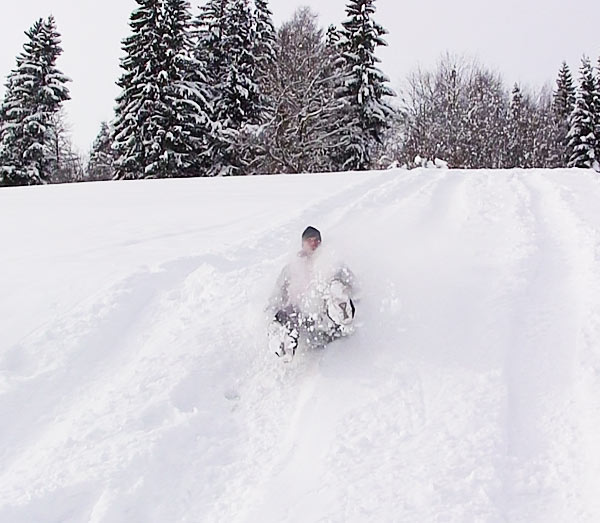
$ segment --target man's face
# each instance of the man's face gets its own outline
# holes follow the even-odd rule
[[[305,239],[304,239],[302,243],[302,247],[304,252],[308,253],[311,253],[315,251],[319,246],[321,242],[320,241],[317,237],[309,237]]]

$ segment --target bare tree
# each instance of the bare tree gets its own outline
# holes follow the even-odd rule
[[[277,59],[267,74],[268,94],[274,102],[274,112],[271,120],[264,126],[259,143],[255,144],[258,153],[254,159],[254,172],[273,173],[310,172],[331,170],[329,149],[334,145],[328,140],[330,121],[328,117],[336,103],[333,97],[333,86],[331,80],[333,58],[331,49],[326,44],[323,31],[317,24],[317,16],[307,6],[297,10],[290,21],[283,24],[277,33]]]
[[[50,177],[50,183],[65,183],[82,181],[84,173],[83,161],[81,157],[74,147],[71,138],[71,129],[66,117],[64,110],[62,108],[53,115],[51,136],[52,158],[53,167]]]
[[[402,125],[404,129],[404,142],[402,150],[402,161],[410,163],[417,156],[430,159],[439,158],[446,160],[452,167],[476,168],[501,166],[508,101],[500,76],[485,69],[476,62],[446,54],[440,61],[434,72],[420,70],[410,75],[404,95],[402,111]]]

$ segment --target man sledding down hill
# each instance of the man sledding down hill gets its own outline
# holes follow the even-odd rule
[[[316,228],[308,226],[302,235],[302,248],[293,261],[285,266],[277,281],[275,290],[269,302],[269,311],[274,315],[268,329],[269,347],[277,356],[282,357],[287,361],[291,360],[297,347],[300,336],[304,337],[309,346],[322,347],[335,339],[352,333],[355,308],[352,298],[355,285],[353,273],[345,266],[332,267],[320,254],[321,234]]]

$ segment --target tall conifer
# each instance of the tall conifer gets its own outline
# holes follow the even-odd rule
[[[387,30],[373,20],[375,12],[374,0],[349,0],[346,10],[348,18],[342,24],[340,47],[342,52],[341,74],[336,91],[336,96],[343,104],[340,116],[340,126],[339,130],[340,148],[339,155],[340,167],[345,170],[365,170],[373,167],[376,162],[374,155],[375,147],[382,142],[384,133],[389,127],[395,112],[387,98],[395,95],[388,85],[389,79],[376,65],[381,61],[375,55],[376,47],[387,45],[383,37]]]
[[[570,70],[566,62],[563,62],[556,81],[556,89],[553,98],[553,106],[554,110],[559,117],[566,119],[569,117],[575,106],[576,95],[576,91]]]
[[[590,168],[598,168],[598,159],[595,154],[599,146],[597,132],[598,109],[600,105],[599,92],[590,61],[587,57],[583,57],[580,71],[580,81],[574,109],[569,118],[570,129],[568,135],[569,167]]]
[[[114,174],[114,165],[115,154],[112,148],[112,142],[110,129],[107,122],[102,122],[100,130],[93,144],[86,170],[86,180],[92,181],[105,180],[109,180],[113,178]]]
[[[116,116],[113,125],[113,146],[118,155],[115,166],[117,176],[122,179],[131,179],[142,178],[147,175],[146,168],[152,161],[156,130],[153,122],[157,109],[160,93],[159,76],[161,72],[160,58],[162,53],[161,30],[161,0],[135,0],[139,7],[133,11],[130,20],[131,35],[123,40],[123,49],[125,56],[120,63],[124,72],[117,83],[122,90],[117,99]]]
[[[131,15],[130,24],[132,34],[123,41],[123,48],[126,54],[121,64],[124,72],[118,84],[123,89],[117,100],[116,117],[114,123],[114,148],[119,155],[115,163],[116,174],[118,178],[176,177],[203,174],[199,169],[199,159],[203,156],[207,134],[211,128],[209,110],[201,72],[192,56],[192,47],[189,35],[190,17],[188,0],[136,0],[139,6]]]
[[[60,38],[54,18],[50,16],[47,20],[40,19],[25,33],[28,39],[16,61],[17,65],[8,78],[6,95],[0,111],[0,183],[4,185],[29,185],[50,182],[57,165],[57,159],[54,145],[57,137],[56,117],[64,102],[70,99],[69,92],[66,84],[69,80],[56,66],[56,62],[61,53]]]
[[[567,137],[569,130],[569,118],[575,106],[576,96],[576,90],[570,70],[566,62],[563,62],[556,81],[556,89],[553,94],[552,107],[555,119],[554,132],[557,138],[557,142],[550,161],[553,166],[560,167],[565,167],[569,161],[570,156],[568,144],[569,140]]]

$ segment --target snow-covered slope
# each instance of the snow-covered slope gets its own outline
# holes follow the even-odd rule
[[[600,522],[600,241],[600,178],[588,171],[413,171],[375,173],[102,183],[0,190],[0,319],[0,522],[498,522]],[[356,334],[320,352],[302,352],[287,366],[264,349],[264,304],[281,267],[299,245],[300,232],[309,223],[322,229],[325,248],[335,251],[359,275],[362,291]]]

